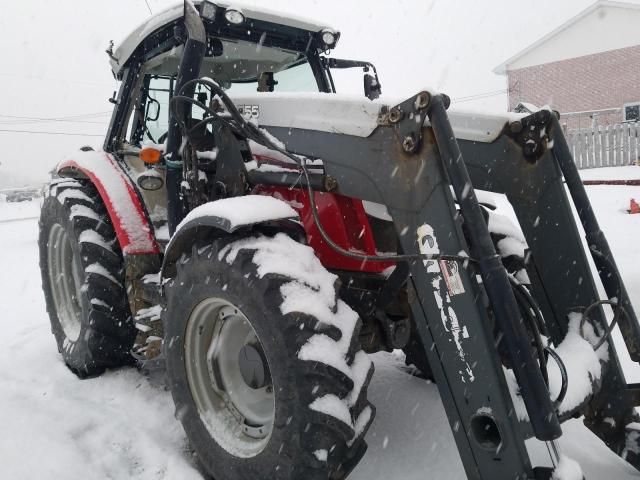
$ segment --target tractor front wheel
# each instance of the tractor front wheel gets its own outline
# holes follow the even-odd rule
[[[282,233],[273,237],[259,236],[225,238],[194,246],[178,263],[175,277],[166,284],[167,306],[163,316],[166,334],[165,347],[168,376],[177,414],[203,466],[217,480],[268,478],[281,480],[343,479],[366,451],[364,436],[373,418],[373,408],[366,399],[366,391],[373,372],[372,362],[360,348],[358,340],[360,321],[356,313],[337,297],[336,277],[324,269],[310,248],[300,244]]]

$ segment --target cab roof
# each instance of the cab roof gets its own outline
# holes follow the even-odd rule
[[[155,14],[146,20],[137,27],[110,52],[110,62],[113,73],[117,76],[134,53],[149,36],[182,18],[184,13],[184,4],[181,2]],[[250,6],[240,1],[213,0],[212,3],[219,7],[240,10],[248,20],[257,20],[316,33],[326,29],[336,31],[326,25],[313,20],[261,7]],[[199,9],[204,0],[195,0],[191,2]]]

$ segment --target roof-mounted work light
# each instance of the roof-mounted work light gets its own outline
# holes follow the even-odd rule
[[[321,35],[321,39],[326,49],[330,49],[334,48],[337,42],[338,38],[338,33],[330,29],[323,29],[320,33]]]
[[[214,21],[217,13],[218,7],[212,2],[205,0],[201,6],[201,17],[205,20],[212,22]]]
[[[226,10],[225,15],[226,20],[233,25],[237,25],[241,24],[245,21],[245,17],[243,13],[237,9],[231,8]]]

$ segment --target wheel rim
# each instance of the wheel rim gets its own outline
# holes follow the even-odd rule
[[[47,247],[48,249],[48,273],[57,316],[64,333],[70,341],[75,341],[80,337],[82,312],[80,301],[83,273],[80,265],[73,252],[68,234],[60,224],[54,224],[50,231]]]
[[[239,308],[227,301],[219,298],[209,298],[199,303],[192,312],[187,323],[185,338],[185,363],[188,383],[200,417],[210,434],[217,443],[231,454],[244,458],[253,457],[262,451],[270,439],[275,416],[275,400],[269,367],[262,345],[249,321]]]

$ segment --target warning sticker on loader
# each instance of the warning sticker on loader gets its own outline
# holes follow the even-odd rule
[[[459,270],[459,262],[430,259],[424,259],[423,263],[430,278],[430,282],[436,306],[439,311],[442,325],[453,341],[458,351],[458,355],[461,362],[458,371],[463,383],[474,382],[475,376],[462,343],[468,340],[470,336],[467,327],[461,323],[462,319],[456,314],[452,297],[465,292]],[[417,228],[417,240],[420,253],[435,256],[440,254],[438,244],[433,227],[425,223]]]
[[[448,291],[449,295],[452,296],[465,293],[462,279],[459,270],[459,263],[452,260],[440,260],[439,262],[441,271],[443,275]]]

